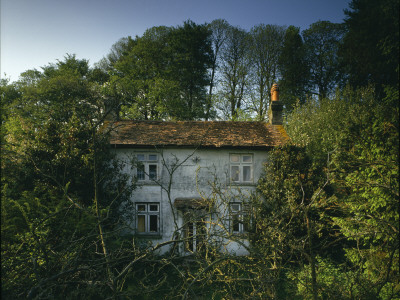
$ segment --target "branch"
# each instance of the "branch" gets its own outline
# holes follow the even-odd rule
[[[117,275],[114,279],[116,281],[120,279],[123,276],[131,269],[134,264],[143,259],[149,255],[153,252],[160,248],[170,244],[183,241],[184,240],[170,240],[156,245],[156,246],[153,247],[145,253],[129,263],[122,271],[122,272]]]
[[[198,278],[204,273],[210,269],[211,267],[220,262],[228,259],[227,257],[223,257],[213,262],[209,265],[196,276],[192,281],[186,290],[183,296],[182,297],[183,300],[187,298],[187,295],[190,289],[195,282],[197,282]]]

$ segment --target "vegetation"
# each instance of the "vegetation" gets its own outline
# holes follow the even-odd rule
[[[72,54],[39,70],[26,70],[17,82],[1,81],[1,204],[2,298],[7,299],[147,299],[151,298],[172,299],[400,299],[399,248],[399,55],[398,0],[351,0],[344,24],[318,21],[302,32],[293,26],[257,25],[248,32],[219,19],[201,26],[189,21],[178,27],[152,27],[140,37],[125,37],[113,45],[109,54],[93,68]],[[129,166],[114,159],[108,145],[109,125],[106,121],[111,118],[154,120],[266,120],[271,86],[276,80],[280,85],[286,116],[285,127],[291,139],[290,144],[272,151],[254,195],[242,195],[244,203],[249,204],[252,214],[244,221],[248,228],[248,256],[232,256],[221,252],[217,239],[230,230],[217,232],[215,236],[205,237],[201,251],[183,259],[173,251],[159,257],[156,250],[165,245],[152,245],[131,235],[126,226],[132,213],[129,198],[135,186],[134,179],[120,171]],[[217,181],[211,184],[215,198],[226,199]],[[167,167],[172,182],[174,173],[183,161]],[[230,234],[229,238],[240,241],[241,237]],[[168,195],[170,185],[161,186]],[[178,239],[167,243],[174,244],[182,241]]]

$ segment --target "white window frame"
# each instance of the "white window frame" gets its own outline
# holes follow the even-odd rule
[[[160,210],[160,203],[156,202],[135,202],[136,214],[136,232],[141,235],[161,235],[160,226],[161,222],[160,215],[161,217]],[[151,231],[153,225],[151,223],[152,216],[156,216],[157,220],[156,229]],[[139,220],[142,216],[144,219],[143,225],[140,226]],[[142,231],[139,227],[143,227]]]
[[[155,181],[159,179],[159,155],[156,153],[139,153],[137,154],[136,155],[136,177],[138,182],[153,181]],[[151,169],[155,166],[156,167],[155,178],[152,174]],[[139,170],[141,169],[143,170],[143,174],[139,175]]]
[[[247,218],[248,212],[244,210],[244,205],[240,202],[230,202],[229,205],[229,214],[230,214],[229,218],[230,224],[229,223],[230,232],[233,234],[243,234],[248,232],[245,225],[246,219],[245,221],[246,216]],[[235,227],[235,223],[239,226],[238,227],[235,231],[234,225]],[[235,217],[237,217],[236,221],[235,221]]]
[[[231,182],[236,183],[253,183],[254,181],[254,174],[253,176],[254,168],[254,155],[252,154],[241,154],[233,153],[231,154],[230,155],[230,178]],[[244,176],[245,174],[245,170],[248,169],[250,177],[249,180],[245,180]]]

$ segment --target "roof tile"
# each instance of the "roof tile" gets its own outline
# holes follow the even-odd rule
[[[261,122],[244,122],[222,121],[178,121],[174,122],[156,121],[131,121],[126,120],[113,123],[110,143],[116,146],[138,147],[153,146],[203,147],[258,147],[267,148],[281,145],[286,142],[289,138],[282,125],[272,125]]]

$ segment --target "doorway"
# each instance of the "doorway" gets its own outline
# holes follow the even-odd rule
[[[204,249],[204,246],[206,234],[206,229],[205,222],[203,218],[198,218],[194,219],[193,216],[195,214],[187,214],[185,217],[185,223],[183,227],[184,245],[184,251],[189,253],[200,252]]]

